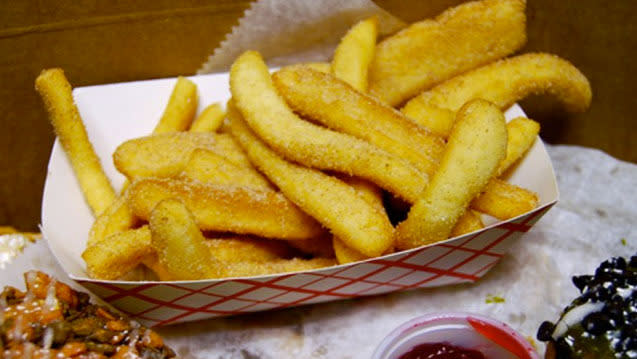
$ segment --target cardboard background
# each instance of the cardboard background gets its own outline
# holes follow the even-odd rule
[[[0,225],[9,224],[24,230],[36,230],[40,219],[40,206],[47,161],[54,137],[33,87],[33,81],[42,68],[57,66],[64,68],[71,83],[80,86],[154,78],[194,73],[251,3],[245,0],[185,1],[151,0],[103,2],[92,0],[79,3],[68,0],[50,2],[28,1],[3,1],[0,5],[0,167]],[[630,116],[629,107],[634,104],[633,94],[637,92],[637,69],[632,62],[637,48],[637,7],[630,1],[570,0],[529,0],[527,5],[529,42],[524,50],[552,52],[568,59],[581,69],[591,82],[594,90],[593,106],[586,114],[569,117],[561,114],[543,98],[527,101],[522,104],[528,114],[542,123],[542,136],[548,143],[570,143],[600,148],[621,159],[637,162],[637,150],[631,141],[635,136],[635,120]],[[410,1],[408,13],[417,18],[436,12],[461,0]],[[406,6],[399,0],[376,0],[388,9]]]

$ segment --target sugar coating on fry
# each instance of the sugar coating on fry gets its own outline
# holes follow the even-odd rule
[[[89,139],[78,110],[73,99],[71,86],[61,69],[49,69],[43,71],[36,80],[35,87],[42,99],[50,121],[53,126],[59,141],[68,157],[85,198],[92,210],[94,215],[100,215],[115,200],[116,196],[115,192],[105,173]]]
[[[190,127],[196,112],[198,104],[197,87],[192,81],[180,76],[177,80],[163,114],[161,118],[153,131],[153,134],[158,134],[179,131],[184,131]]]
[[[507,153],[505,159],[501,162],[497,171],[496,172],[496,177],[499,176],[509,168],[514,163],[520,159],[531,147],[535,141],[540,131],[540,125],[535,121],[523,117],[519,117],[507,122],[507,129],[508,136],[507,145]]]
[[[471,202],[471,208],[502,220],[506,220],[526,213],[536,208],[539,202],[538,195],[531,191],[508,183],[498,179],[492,179],[485,188],[483,193],[481,194]]]
[[[512,53],[524,45],[526,41],[525,24],[525,0],[484,0],[466,3],[447,10],[434,19],[430,19],[418,22],[379,43],[370,70],[370,93],[393,106],[400,104],[418,93],[469,69],[491,62]]]
[[[137,229],[131,229],[113,234],[94,244],[87,247],[82,256],[87,265],[87,272],[92,278],[113,280],[122,277],[137,266],[145,256],[152,254],[151,239],[151,234],[148,226],[144,226]]]
[[[127,201],[128,192],[126,190],[122,195],[115,200],[104,212],[97,217],[90,230],[87,242],[87,247],[91,247],[111,235],[120,232],[133,228],[137,223],[137,219],[128,206]]]
[[[212,257],[208,248],[205,243],[206,240],[197,225],[193,216],[181,201],[174,199],[167,199],[158,203],[153,209],[149,219],[149,226],[152,234],[151,244],[156,253],[159,262],[174,280],[191,280],[220,277],[224,271],[219,261]]]
[[[278,71],[273,76],[273,82],[290,107],[302,115],[337,131],[349,134],[366,141],[390,153],[408,161],[422,172],[428,174],[433,172],[444,149],[444,141],[410,120],[393,108],[383,104],[374,98],[357,91],[346,83],[332,76],[306,68],[297,67]]]
[[[161,201],[168,198],[176,198],[182,200],[193,214],[202,230],[239,233],[240,234],[254,234],[269,238],[284,239],[302,239],[313,238],[324,233],[320,225],[311,217],[302,211],[282,194],[271,190],[262,190],[240,186],[208,184],[186,179],[171,179],[149,178],[133,183],[130,188],[129,205],[135,215],[142,219],[148,219],[153,208]]]
[[[404,109],[425,104],[456,111],[466,102],[475,98],[481,98],[493,103],[501,109],[505,109],[529,95],[546,93],[555,97],[569,112],[582,112],[590,106],[592,95],[590,85],[586,77],[574,66],[569,62],[554,55],[542,53],[530,53],[502,60],[473,70],[449,80],[416,97],[408,102]]]
[[[226,277],[250,277],[270,274],[292,272],[306,271],[318,269],[331,266],[338,264],[334,259],[328,258],[322,258],[306,259],[294,258],[292,259],[282,259],[274,261],[256,263],[247,261],[241,262],[226,263]]]
[[[238,262],[242,261],[259,262],[266,262],[285,258],[291,256],[292,252],[291,248],[287,245],[287,242],[270,240],[269,239],[249,237],[214,238],[207,239],[205,243],[213,257],[222,262]]]
[[[195,149],[192,154],[184,169],[179,176],[207,183],[245,186],[260,189],[274,189],[268,180],[264,177],[253,167],[235,165],[224,157],[214,152],[203,149]]]
[[[375,208],[357,194],[353,188],[340,180],[316,170],[300,166],[284,160],[262,142],[250,129],[240,116],[235,116],[230,119],[232,133],[244,149],[257,168],[269,178],[288,198],[330,230],[332,234],[338,236],[350,246],[370,256],[378,255],[383,252],[393,244],[392,234],[393,229],[386,214]]]
[[[481,219],[480,214],[473,210],[467,210],[458,220],[454,226],[449,236],[451,238],[461,236],[465,234],[480,230],[484,228],[484,224]]]
[[[355,262],[370,258],[361,253],[349,247],[345,244],[337,237],[333,237],[332,242],[333,249],[336,258],[339,264],[343,264]]]
[[[137,138],[125,142],[118,146],[113,155],[113,160],[116,168],[131,180],[142,177],[171,177],[182,171],[194,150],[200,148],[214,152],[222,156],[236,165],[245,165],[250,166],[250,162],[229,134],[178,132]]]
[[[258,52],[248,51],[241,55],[232,66],[230,76],[230,87],[236,105],[256,135],[281,156],[309,167],[340,172],[365,178],[401,197],[414,200],[419,197],[427,183],[427,177],[408,162],[377,147],[355,137],[327,129],[303,120],[296,116],[275,90],[268,69]]]
[[[225,117],[225,113],[219,104],[213,103],[205,108],[201,113],[192,123],[189,130],[191,132],[214,132],[218,130],[221,126]]]
[[[355,24],[341,40],[335,51],[331,66],[331,71],[334,76],[344,81],[357,90],[363,93],[367,91],[369,66],[374,56],[376,42],[378,22],[377,17],[372,17]]]
[[[486,101],[474,100],[463,106],[459,112],[439,168],[433,177],[422,198],[413,205],[409,212],[407,219],[399,224],[396,229],[398,249],[406,249],[434,243],[447,239],[457,221],[462,215],[473,198],[480,193],[494,174],[500,162],[506,154],[507,131],[504,116],[498,108]]]
[[[406,106],[401,109],[402,113],[416,123],[430,131],[433,134],[443,138],[447,138],[453,126],[456,115],[455,111],[450,110],[427,104],[420,102],[417,106],[412,104],[416,102],[409,101]]]

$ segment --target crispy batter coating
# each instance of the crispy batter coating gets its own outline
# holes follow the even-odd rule
[[[480,230],[485,227],[481,219],[480,214],[473,210],[467,210],[458,220],[454,226],[449,236],[451,238],[461,236],[465,234]]]
[[[390,153],[408,161],[424,173],[431,173],[436,167],[444,149],[444,141],[407,118],[399,112],[374,98],[357,91],[346,83],[333,76],[302,67],[282,69],[273,75],[273,81],[279,92],[295,112],[324,125],[336,131],[343,132],[364,140]]]
[[[522,117],[519,117],[512,120],[507,123],[507,132],[508,136],[507,145],[507,153],[505,158],[500,164],[496,173],[496,177],[501,175],[523,156],[531,147],[534,143],[540,131],[540,124],[533,120]]]
[[[198,148],[202,148],[217,153],[236,165],[245,166],[250,166],[250,162],[229,134],[177,132],[137,138],[125,142],[118,146],[113,156],[114,164],[118,170],[132,180],[143,177],[171,177],[182,171],[194,150]]]
[[[427,127],[431,126],[430,122],[432,117],[441,121],[438,116],[432,116],[432,107],[448,110],[456,111],[466,102],[475,98],[480,98],[490,101],[503,110],[529,95],[546,93],[555,97],[569,112],[582,112],[590,106],[592,93],[588,80],[578,69],[569,62],[554,55],[542,53],[530,53],[502,60],[473,70],[448,80],[410,100],[401,111],[411,118]],[[444,127],[440,125],[432,125],[438,127]]]
[[[137,224],[138,220],[128,206],[127,201],[128,193],[126,190],[122,195],[115,200],[102,214],[97,217],[90,230],[87,242],[87,247],[91,247],[111,235],[117,233],[133,228]]]
[[[151,234],[151,244],[162,267],[172,280],[192,280],[222,277],[225,271],[220,261],[210,255],[210,251],[205,243],[206,240],[198,227],[194,217],[181,201],[170,198],[161,201],[155,206],[150,215],[149,224]]]
[[[332,237],[332,245],[335,256],[339,264],[343,264],[355,262],[371,258],[347,246],[343,241],[336,237]]]
[[[243,237],[238,237],[220,238],[211,238],[206,240],[205,243],[208,247],[212,256],[223,262],[236,262],[240,261],[263,262],[276,260],[291,256],[293,251],[288,245],[289,240],[285,242],[247,236]],[[307,241],[298,241],[302,243]]]
[[[112,234],[93,245],[87,247],[82,256],[87,265],[87,273],[93,278],[112,280],[117,279],[125,275],[136,267],[141,262],[143,258],[153,253],[151,245],[151,233],[147,225],[136,229],[132,229],[126,230]]]
[[[72,166],[85,198],[93,212],[97,216],[107,209],[116,198],[115,192],[104,172],[100,162],[89,139],[78,110],[73,99],[71,86],[61,69],[50,69],[42,71],[36,80],[35,87],[42,99],[50,121],[61,144]]]
[[[282,259],[274,261],[264,262],[258,263],[246,261],[242,262],[226,263],[226,277],[249,277],[279,273],[291,272],[306,271],[332,266],[338,264],[334,259],[328,258],[321,258],[307,259],[294,258],[290,259]]]
[[[526,42],[525,23],[525,0],[484,0],[470,2],[448,9],[436,18],[418,22],[379,43],[370,70],[370,93],[393,106],[398,105],[422,91],[463,72],[490,62],[512,53],[523,46]]]
[[[331,71],[334,76],[344,81],[360,92],[366,92],[368,87],[368,73],[369,66],[374,56],[376,42],[378,22],[377,17],[372,17],[355,24],[342,39],[335,50],[333,59],[331,65]]]
[[[482,191],[496,171],[499,164],[506,154],[507,131],[504,116],[497,107],[484,100],[473,100],[462,107],[458,114],[458,118],[449,138],[446,151],[442,158],[440,167],[434,175],[422,199],[415,203],[410,210],[407,219],[399,224],[396,229],[398,249],[406,249],[434,243],[447,239],[457,221],[463,214],[472,199]]]
[[[188,129],[192,122],[197,109],[198,103],[197,87],[192,81],[180,76],[177,80],[163,114],[161,118],[152,133],[157,134],[181,131]]]
[[[244,149],[257,168],[271,180],[288,198],[330,230],[332,234],[339,237],[350,246],[370,256],[379,255],[393,245],[392,235],[393,229],[386,214],[373,207],[364,199],[358,196],[355,190],[350,186],[334,177],[325,174],[317,170],[304,167],[285,161],[269,148],[252,132],[248,126],[238,114],[228,111],[231,116],[231,129],[232,133]]]
[[[427,183],[427,177],[408,162],[377,147],[355,137],[327,129],[303,120],[296,116],[275,90],[267,67],[258,52],[248,51],[241,55],[232,66],[230,76],[230,87],[236,105],[254,132],[272,149],[289,160],[297,162],[309,167],[340,172],[365,178],[399,196],[413,201],[419,197]]]
[[[537,207],[539,199],[537,194],[528,190],[497,179],[492,179],[485,188],[484,192],[471,202],[471,208],[490,215],[501,220],[506,220],[512,218],[530,211]]]
[[[227,185],[236,185],[249,187],[259,189],[274,189],[268,180],[264,177],[252,166],[239,166],[234,164],[222,156],[214,152],[202,148],[194,150],[184,169],[179,176],[207,183]]]
[[[302,211],[282,194],[271,190],[262,190],[239,186],[206,184],[198,181],[183,179],[171,179],[147,178],[133,183],[130,188],[130,194],[128,202],[135,215],[143,219],[148,219],[153,208],[161,201],[168,198],[177,198],[183,201],[188,208],[193,214],[202,230],[229,232],[244,234],[253,234],[269,238],[282,239],[307,239],[317,237],[324,233],[320,225],[313,219]]]
[[[218,130],[221,126],[225,117],[225,113],[221,107],[218,103],[213,103],[205,108],[197,118],[193,122],[190,127],[189,132],[214,132]]]

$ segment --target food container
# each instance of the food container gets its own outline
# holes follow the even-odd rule
[[[508,181],[539,193],[540,203],[535,210],[504,222],[486,218],[483,230],[435,244],[354,263],[310,271],[245,278],[170,282],[133,282],[94,280],[87,276],[81,254],[85,248],[88,233],[94,219],[84,199],[69,162],[59,143],[54,144],[49,163],[42,204],[42,232],[55,256],[69,276],[118,309],[149,326],[163,325],[214,317],[322,302],[424,287],[431,287],[477,281],[504,256],[510,246],[556,203],[558,194],[554,172],[542,142],[538,140],[510,175]],[[161,115],[175,83],[175,78],[76,88],[73,93],[90,138],[108,176],[116,188],[120,188],[125,178],[115,170],[111,156],[117,146],[125,140],[150,134]],[[190,77],[198,86],[201,107],[213,102],[225,103],[230,96],[227,73]],[[519,107],[515,106],[506,112],[508,120],[524,114]]]
[[[537,352],[520,334],[506,324],[491,318],[476,314],[457,312],[433,313],[421,316],[403,324],[388,335],[375,350],[372,359],[398,359],[418,345],[423,344],[446,343],[462,348],[475,350],[483,354],[485,358],[494,359],[539,359]]]

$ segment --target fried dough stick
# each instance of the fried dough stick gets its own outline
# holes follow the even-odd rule
[[[377,34],[378,21],[376,17],[372,17],[355,24],[341,40],[335,51],[331,66],[331,73],[336,77],[342,80],[360,92],[366,92],[368,87],[368,78],[369,66],[374,56]]]
[[[436,167],[444,149],[444,142],[440,137],[432,135],[424,128],[418,125],[394,109],[369,96],[357,91],[346,83],[333,76],[302,67],[282,69],[272,76],[273,81],[279,92],[294,111],[333,130],[348,134],[366,141],[390,153],[408,161],[422,172],[431,174]]]
[[[189,130],[191,132],[214,132],[218,130],[221,126],[225,117],[225,113],[219,104],[213,103],[205,108],[199,116],[193,121]]]
[[[465,71],[483,65],[512,53],[524,45],[526,41],[525,24],[525,0],[484,0],[470,2],[448,9],[437,17],[418,22],[379,43],[370,70],[370,93],[393,106],[398,105],[422,91]]]
[[[451,133],[440,167],[433,177],[422,199],[415,203],[409,211],[408,218],[397,226],[396,231],[398,248],[406,249],[434,243],[447,239],[458,219],[466,210],[470,202],[486,185],[497,169],[500,162],[506,155],[507,132],[504,116],[498,108],[484,100],[474,100],[462,107],[458,114],[458,119]]]
[[[198,106],[197,87],[192,81],[180,76],[177,80],[163,114],[160,120],[153,131],[153,134],[158,134],[186,130],[191,124],[195,115]]]
[[[49,69],[43,71],[36,80],[35,87],[42,99],[50,121],[61,144],[72,166],[85,198],[95,216],[103,213],[116,198],[115,192],[104,172],[100,162],[89,139],[78,110],[74,102],[72,94],[72,88],[61,69]]]
[[[262,190],[233,185],[213,185],[185,179],[148,178],[132,183],[128,203],[134,214],[138,217],[145,220],[149,218],[154,207],[163,200],[169,198],[176,198],[183,201],[196,218],[198,224],[202,230],[229,232],[241,234],[252,234],[274,239],[312,239],[325,233],[318,223],[286,198],[283,194],[270,190]]]
[[[436,128],[439,134],[446,137],[454,121],[454,116],[449,116],[449,111],[455,112],[470,99],[481,98],[491,102],[503,110],[531,94],[547,93],[553,96],[570,112],[583,112],[591,103],[592,94],[589,82],[583,74],[569,62],[554,55],[539,53],[530,53],[502,60],[476,69],[446,81],[410,100],[402,110],[404,114],[426,127]]]
[[[247,51],[236,60],[231,69],[230,80],[231,91],[236,105],[252,129],[264,142],[278,153],[288,159],[313,168],[335,171],[364,178],[407,200],[415,201],[420,195],[428,182],[428,176],[417,169],[408,162],[369,143],[348,135],[332,131],[303,120],[296,116],[276,92],[267,67],[258,53],[253,51]]]
[[[243,152],[231,136],[227,134],[205,133],[175,132],[132,139],[119,145],[113,155],[114,164],[118,170],[132,180],[144,177],[171,177],[182,171],[194,150],[198,148],[202,148],[216,153],[234,164],[241,166],[251,166],[249,161]]]
[[[357,195],[356,191],[350,186],[334,177],[325,174],[317,170],[304,167],[285,161],[263,143],[250,129],[238,113],[234,112],[229,108],[228,112],[231,120],[230,126],[232,133],[244,149],[257,168],[269,178],[288,198],[330,230],[332,234],[340,238],[349,246],[369,256],[378,256],[393,245],[392,236],[393,229],[386,214],[373,207],[365,200]]]

